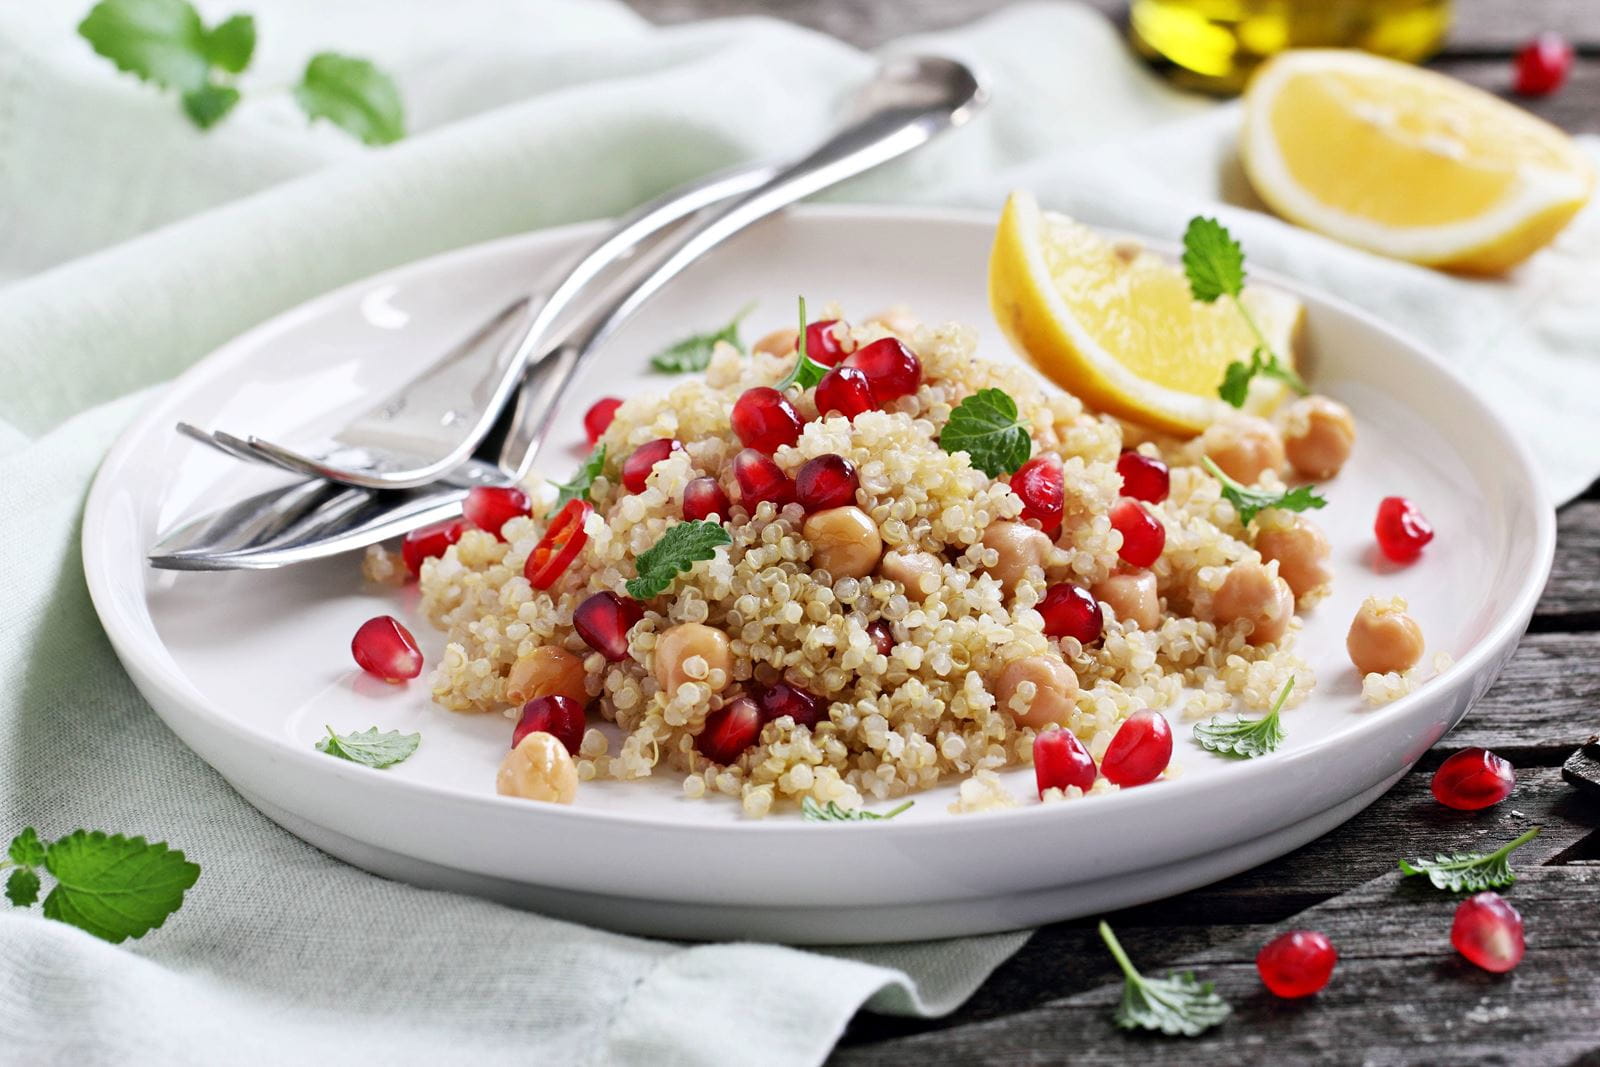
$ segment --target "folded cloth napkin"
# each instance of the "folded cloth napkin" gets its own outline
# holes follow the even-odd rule
[[[81,825],[168,839],[205,868],[184,909],[148,938],[115,948],[30,910],[0,913],[0,1047],[21,1062],[128,1063],[382,1062],[818,1063],[857,1008],[933,1015],[953,1009],[1024,939],[1024,934],[827,952],[748,944],[686,946],[607,934],[480,901],[391,883],[346,866],[293,839],[255,812],[163,727],[119,668],[92,614],[77,557],[81,499],[101,455],[157,385],[246,327],[331,287],[408,260],[483,239],[619,211],[686,178],[741,159],[789,154],[829,129],[843,95],[872,71],[872,56],[769,20],[733,20],[654,30],[622,7],[593,2],[364,0],[257,0],[260,51],[238,110],[207,135],[194,132],[171,99],[118,74],[74,35],[75,4],[7,5],[0,13],[0,480],[0,801],[4,835],[32,823],[48,838]],[[1173,93],[1131,60],[1113,28],[1089,9],[1066,4],[1017,7],[968,28],[894,46],[944,48],[975,58],[994,74],[995,105],[978,123],[837,193],[840,198],[995,205],[1015,185],[1083,218],[1172,238],[1195,211],[1220,212],[1243,238],[1253,260],[1343,295],[1430,341],[1461,367],[1535,442],[1558,498],[1580,491],[1600,468],[1600,437],[1589,430],[1589,398],[1600,393],[1600,310],[1592,299],[1600,266],[1600,217],[1588,211],[1553,248],[1506,282],[1463,281],[1346,249],[1259,213],[1231,159],[1237,111]],[[367,149],[325,125],[308,127],[281,89],[309,54],[327,48],[369,56],[396,76],[407,102],[412,136],[389,149]]]

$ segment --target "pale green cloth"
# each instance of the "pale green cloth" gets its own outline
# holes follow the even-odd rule
[[[738,20],[655,31],[618,6],[509,0],[257,0],[261,51],[239,110],[208,135],[192,130],[172,100],[117,74],[72,33],[78,3],[10,3],[0,10],[0,283],[0,626],[0,834],[34,823],[48,837],[83,825],[169,839],[205,868],[184,909],[148,938],[116,948],[30,912],[0,912],[0,1059],[33,1063],[818,1063],[857,1007],[928,1014],[951,1010],[1024,940],[1020,935],[825,953],[755,945],[681,946],[611,935],[474,900],[386,882],[327,858],[260,817],[164,728],[119,669],[90,609],[77,556],[80,501],[100,457],[152,388],[240,330],[329,288],[419,256],[540,226],[615,213],[690,176],[745,158],[790,154],[820,136],[873,59],[838,43],[767,20]],[[1082,7],[1026,6],[927,41],[978,58],[994,75],[995,107],[975,125],[839,193],[849,198],[993,205],[1014,184],[1084,218],[1174,238],[1191,213],[1220,210],[1257,261],[1341,293],[1439,345],[1512,414],[1526,413],[1558,495],[1571,495],[1600,468],[1600,437],[1587,424],[1600,388],[1596,213],[1510,283],[1468,283],[1352,252],[1253,212],[1229,153],[1237,111],[1172,94],[1131,61],[1110,25]],[[387,150],[367,150],[326,125],[309,129],[281,89],[309,54],[327,47],[370,56],[399,78],[412,137]],[[214,20],[232,8],[202,4]]]

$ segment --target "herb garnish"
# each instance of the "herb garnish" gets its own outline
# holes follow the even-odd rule
[[[331,726],[326,726],[327,736],[314,743],[317,750],[332,756],[376,769],[382,769],[402,762],[414,754],[420,743],[420,733],[405,734],[393,730],[380,733],[375,726],[365,731],[337,735]]]
[[[1229,720],[1214,719],[1196,724],[1193,730],[1194,739],[1205,750],[1226,756],[1241,758],[1253,758],[1274,751],[1286,736],[1281,723],[1280,712],[1295,684],[1295,679],[1291,676],[1282,689],[1267,715],[1260,719],[1246,719],[1236,716]]]
[[[624,583],[629,596],[638,601],[647,600],[665,591],[680,573],[690,570],[695,562],[712,559],[717,548],[731,543],[732,537],[720,523],[703,520],[680,522],[668,529],[656,543],[637,557],[636,564],[637,577]]]
[[[1433,860],[1421,858],[1399,861],[1399,868],[1405,876],[1425,874],[1436,888],[1452,892],[1478,892],[1489,888],[1510,885],[1516,880],[1508,861],[1511,853],[1537,836],[1542,828],[1534,827],[1492,853],[1473,853],[1437,854]]]
[[[1013,473],[1031,457],[1032,445],[1027,421],[1020,418],[1016,402],[1000,388],[985,388],[963,399],[953,410],[937,441],[947,453],[967,452],[973,466],[992,477]]]
[[[802,817],[807,821],[873,821],[891,819],[913,806],[914,801],[909,800],[885,813],[875,813],[862,809],[851,809],[843,808],[834,801],[829,801],[825,804],[820,804],[808,795],[802,802]]]
[[[558,496],[547,517],[552,519],[561,508],[573,499],[590,500],[590,492],[593,483],[603,470],[606,453],[606,446],[600,443],[591,453],[574,475],[570,481],[565,483],[551,482],[558,490]]]
[[[1116,1024],[1125,1029],[1148,1029],[1171,1035],[1195,1036],[1220,1023],[1231,1014],[1231,1008],[1213,989],[1213,982],[1196,982],[1192,973],[1170,973],[1167,979],[1145,978],[1134,968],[1106,922],[1099,923],[1099,933],[1124,974],[1125,982],[1122,999],[1115,1016]]]
[[[184,892],[196,883],[201,868],[164,843],[80,829],[47,845],[31,826],[14,837],[0,868],[12,867],[4,892],[12,904],[23,908],[37,902],[41,886],[39,866],[55,877],[57,883],[43,900],[43,915],[64,922],[112,943],[140,937],[159,926],[183,904]]]
[[[651,357],[650,365],[653,370],[664,373],[682,373],[704,371],[709,364],[715,345],[720,342],[730,343],[744,355],[746,351],[740,338],[739,329],[741,322],[754,309],[755,303],[747,304],[736,313],[730,322],[716,330],[692,335],[683,338]]]
[[[1231,478],[1208,457],[1202,457],[1201,462],[1205,469],[1222,484],[1222,497],[1234,506],[1242,523],[1247,524],[1262,510],[1274,508],[1298,512],[1326,507],[1328,501],[1310,485],[1303,485],[1281,492],[1261,491],[1245,486]]]
[[[1282,380],[1302,396],[1310,392],[1308,386],[1290,366],[1281,361],[1241,297],[1246,276],[1242,248],[1215,218],[1196,217],[1191,219],[1185,232],[1183,262],[1193,298],[1211,304],[1226,294],[1258,341],[1247,364],[1238,360],[1230,363],[1218,391],[1220,398],[1235,408],[1243,407],[1251,378],[1258,374]]]
[[[798,384],[802,390],[815,386],[828,372],[829,368],[811,359],[807,349],[807,320],[805,300],[802,296],[798,299],[799,315],[799,323],[797,343],[797,361],[790,373],[775,386],[780,392],[786,389],[792,384]]]

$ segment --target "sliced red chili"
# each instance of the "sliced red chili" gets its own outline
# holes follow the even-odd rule
[[[568,502],[552,521],[545,535],[528,558],[524,570],[525,576],[535,589],[548,590],[568,568],[586,543],[587,535],[583,529],[585,521],[595,510],[590,503],[580,498]]]

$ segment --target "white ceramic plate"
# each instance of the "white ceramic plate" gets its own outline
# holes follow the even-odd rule
[[[916,939],[1004,929],[1071,917],[1173,894],[1268,860],[1324,833],[1375,799],[1469,710],[1513,651],[1547,575],[1554,543],[1554,517],[1525,449],[1435,357],[1351,308],[1305,291],[1314,384],[1353,407],[1360,427],[1357,451],[1318,514],[1335,548],[1336,592],[1310,615],[1299,648],[1319,677],[1314,698],[1286,716],[1287,743],[1269,758],[1233,763],[1194,748],[1185,722],[1176,726],[1181,777],[1101,798],[977,815],[949,814],[954,784],[919,796],[913,809],[890,823],[816,824],[792,816],[746,821],[733,800],[684,800],[675,775],[639,783],[586,783],[571,809],[496,796],[492,782],[511,727],[500,715],[455,715],[431,705],[423,682],[395,688],[364,678],[349,661],[349,637],[363,619],[387,611],[406,618],[432,660],[441,640],[415,612],[415,592],[363,590],[356,557],[270,573],[190,574],[152,571],[143,560],[158,531],[273,481],[174,434],[177,419],[294,441],[311,424],[341,417],[422,366],[465,328],[552,268],[596,229],[582,225],[504,240],[420,262],[330,294],[244,334],[180,377],[110,451],[89,498],[84,529],[85,571],[99,615],[131,676],[171,728],[261,810],[299,836],[360,867],[419,884],[464,890],[611,927],[668,936],[838,942]],[[615,338],[579,386],[558,427],[560,476],[583,455],[580,415],[598,395],[662,387],[644,368],[650,351],[759,297],[747,336],[791,322],[795,293],[863,315],[901,301],[925,318],[977,323],[987,357],[1013,358],[988,317],[984,272],[994,219],[986,214],[827,207],[801,209],[749,233],[686,276]],[[1376,711],[1363,706],[1342,638],[1359,600],[1369,593],[1406,595],[1434,653],[1447,651],[1456,665],[1408,697]],[[1396,492],[1416,499],[1440,532],[1418,565],[1396,571],[1373,561],[1371,523],[1379,498]],[[373,771],[312,750],[326,722],[343,731],[374,726],[422,732],[419,753],[390,771]],[[1007,776],[1013,793],[1032,798],[1031,769]]]

